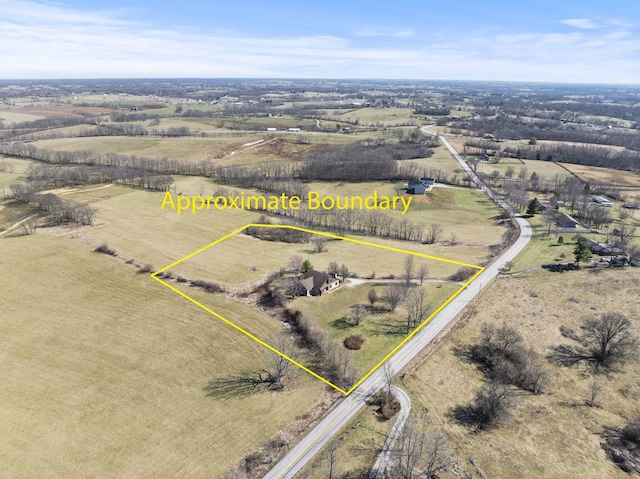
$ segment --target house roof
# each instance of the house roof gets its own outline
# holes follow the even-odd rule
[[[314,270],[310,270],[306,273],[305,273],[300,281],[307,290],[316,289],[320,290],[320,289],[330,278],[328,274]]]

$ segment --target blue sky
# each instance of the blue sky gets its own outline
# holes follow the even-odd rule
[[[272,0],[176,1],[67,0],[62,2],[34,0],[0,0],[0,78],[227,77],[432,79],[532,81],[606,83],[640,83],[640,0],[619,0],[615,2],[582,0],[521,2],[450,0],[404,0],[382,2],[351,0],[341,2]]]

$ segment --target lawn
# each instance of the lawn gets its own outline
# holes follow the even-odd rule
[[[67,237],[35,236],[0,239],[2,310],[0,333],[4,387],[0,393],[0,454],[7,477],[220,477],[247,454],[322,401],[323,384],[303,374],[296,377],[296,388],[277,393],[231,390],[226,396],[207,396],[209,383],[269,365],[269,352],[146,276],[110,257],[92,252],[84,245]],[[276,322],[260,325],[263,335],[282,329]]]
[[[370,313],[358,326],[347,326],[342,319],[351,313],[351,307],[358,304],[368,305],[367,297],[369,290],[373,288],[377,293],[378,298],[383,298],[385,283],[369,283],[354,287],[344,286],[334,292],[318,297],[299,297],[287,305],[291,310],[299,310],[310,318],[311,322],[329,334],[330,338],[341,344],[349,336],[360,334],[366,339],[360,350],[351,352],[352,363],[361,377],[368,372],[411,332],[406,330],[406,308],[402,305],[394,312],[390,312],[382,299],[378,300],[372,307],[367,306]],[[460,288],[458,284],[430,282],[422,286],[426,293],[426,309],[423,320],[425,319]]]

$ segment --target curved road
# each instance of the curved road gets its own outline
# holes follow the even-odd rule
[[[449,149],[465,170],[484,192],[490,196],[500,206],[512,214],[520,229],[520,235],[513,245],[506,250],[489,266],[464,290],[387,361],[391,374],[395,375],[400,371],[454,319],[498,274],[501,268],[516,257],[531,239],[532,231],[526,220],[515,215],[510,206],[500,199],[496,199],[491,191],[475,174],[444,137],[438,136],[444,145]],[[384,387],[385,381],[383,368],[379,368],[348,396],[277,464],[263,477],[267,479],[292,479],[295,475],[366,403],[369,398]]]
[[[403,430],[411,410],[411,402],[409,396],[401,389],[395,386],[391,386],[391,390],[400,403],[401,407],[400,411],[381,452],[378,457],[369,475],[369,479],[383,479],[385,471],[389,466],[394,445]]]

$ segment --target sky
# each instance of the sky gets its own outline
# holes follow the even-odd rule
[[[175,1],[71,0],[57,2],[38,0],[0,0],[0,79],[109,78],[316,78],[464,80],[640,84],[640,1],[540,0],[535,2],[459,0],[336,1],[242,0]]]

